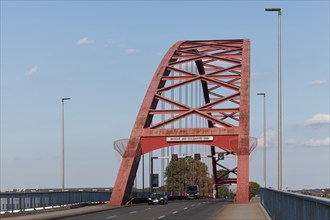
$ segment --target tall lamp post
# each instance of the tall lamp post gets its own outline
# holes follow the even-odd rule
[[[278,12],[278,190],[282,190],[282,105],[281,76],[281,8],[266,8],[265,11],[272,12]]]
[[[72,99],[70,98],[62,98],[62,191],[64,191],[65,185],[65,177],[64,160],[64,101]]]
[[[265,189],[267,187],[266,178],[266,94],[264,93],[257,93],[257,95],[260,95],[264,97],[264,129],[263,127],[264,131],[264,135],[263,139],[264,145],[264,159],[263,163],[264,167],[263,173],[264,179],[264,185]]]

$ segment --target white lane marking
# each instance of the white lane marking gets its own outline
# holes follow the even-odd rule
[[[195,206],[195,204],[193,204],[190,206]]]
[[[164,216],[159,216],[158,219],[164,218],[166,216],[162,215]]]
[[[130,214],[133,214],[137,212],[138,211],[134,211],[130,212]]]
[[[188,209],[188,207],[185,207],[184,210]]]
[[[146,210],[150,210],[152,208],[146,208],[148,209],[144,209]]]
[[[171,214],[175,214],[179,211],[175,211]]]
[[[107,219],[109,219],[117,217],[116,215],[112,216],[107,217]]]

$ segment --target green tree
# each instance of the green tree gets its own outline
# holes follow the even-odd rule
[[[221,179],[227,179],[229,176],[229,172],[223,169],[219,170],[217,172],[217,177]]]
[[[218,185],[218,191],[219,197],[224,197],[229,198],[230,194],[228,187],[224,185],[220,185],[219,187]]]
[[[169,193],[173,192],[174,193],[180,192],[181,196],[186,190],[186,187],[190,185],[198,185],[201,193],[203,194],[212,193],[212,187],[213,181],[208,175],[208,170],[206,164],[198,160],[194,160],[193,158],[180,158],[176,161],[171,161],[166,168],[165,172],[166,184],[166,188]]]
[[[258,192],[260,188],[260,185],[256,182],[249,182],[249,199],[250,199],[255,196],[256,192]]]
[[[219,197],[226,197],[228,198],[230,193],[228,187],[224,185],[219,185],[218,187],[218,191]],[[229,172],[223,169],[222,170],[218,170],[217,173],[217,178],[220,178],[220,180],[227,179],[229,178]]]

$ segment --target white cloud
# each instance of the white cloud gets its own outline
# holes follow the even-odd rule
[[[275,147],[277,142],[277,132],[273,130],[267,130],[266,133],[266,147]],[[263,147],[264,145],[264,133],[261,133],[258,139],[258,147]]]
[[[261,78],[265,76],[265,74],[263,73],[251,73],[251,78],[257,79],[255,78]]]
[[[325,146],[329,147],[330,145],[330,137],[326,137],[328,138],[320,139],[310,139],[306,141],[303,143],[305,146],[316,147],[321,147]]]
[[[295,139],[290,139],[286,140],[282,143],[285,145],[289,145],[294,146],[292,145],[297,145],[300,143]]]
[[[40,68],[36,66],[31,68],[25,73],[25,75],[30,76],[39,71],[40,69]]]
[[[125,52],[128,54],[132,54],[138,52],[138,50],[134,48],[129,48],[125,49]]]
[[[85,38],[82,38],[77,41],[77,45],[83,45],[92,44],[95,42],[93,40],[89,40],[87,37],[83,37]]]
[[[328,136],[327,138],[321,139],[314,139],[312,138],[307,140],[301,141],[299,141],[295,139],[289,139],[283,142],[283,145],[286,146],[303,147],[325,147],[325,146],[329,147],[330,145],[330,139]]]
[[[316,126],[325,125],[330,123],[330,115],[328,114],[315,114],[312,118],[307,120],[302,123],[303,125],[308,126]]]
[[[323,85],[327,84],[327,81],[325,80],[314,80],[310,83],[313,85]]]

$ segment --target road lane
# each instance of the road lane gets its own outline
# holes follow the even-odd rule
[[[174,215],[169,215],[162,219],[164,220],[182,220],[187,219],[191,220],[210,219],[218,213],[224,205],[229,203],[229,202],[222,200],[209,200],[203,202],[191,204],[191,205],[186,207],[181,211],[180,211]]]
[[[159,205],[149,206],[146,204],[131,205],[133,206],[117,209],[113,209],[105,211],[83,215],[67,218],[63,218],[63,220],[72,220],[77,219],[81,220],[96,219],[126,220],[142,219],[151,220],[163,219],[161,220],[170,219],[208,219],[217,213],[223,205],[229,203],[222,200],[203,199],[201,200],[195,200],[169,201],[169,205]]]

